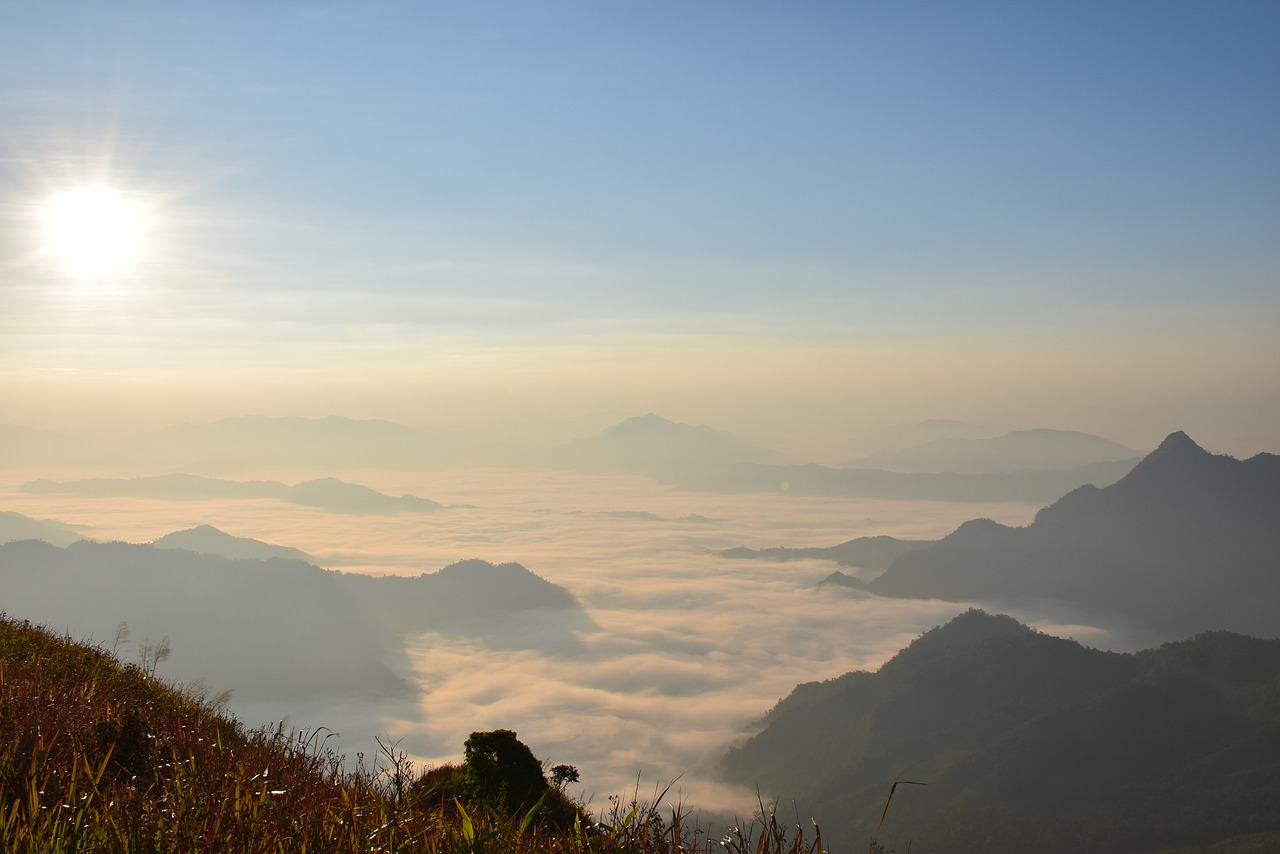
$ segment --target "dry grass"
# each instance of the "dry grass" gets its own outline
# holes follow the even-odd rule
[[[433,854],[555,852],[571,854],[823,854],[820,835],[807,842],[799,827],[790,833],[763,804],[755,820],[717,840],[690,824],[681,806],[662,808],[663,792],[649,802],[616,798],[598,820],[574,804],[571,825],[544,801],[511,816],[484,804],[415,796],[413,767],[388,743],[371,765],[348,771],[322,732],[303,734],[267,729],[247,730],[198,690],[175,688],[154,676],[154,668],[120,663],[109,651],[0,616],[0,850],[11,852],[429,852]]]

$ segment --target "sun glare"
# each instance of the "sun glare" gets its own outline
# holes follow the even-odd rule
[[[118,190],[98,185],[66,190],[51,197],[41,208],[40,221],[45,253],[64,271],[79,279],[106,279],[130,272],[144,254],[150,223],[149,213],[141,202]]]

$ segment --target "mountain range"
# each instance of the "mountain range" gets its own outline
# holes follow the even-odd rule
[[[1280,645],[1280,640],[1261,640],[1220,631],[1134,654],[1108,653],[1036,632],[1010,618],[971,610],[923,635],[875,672],[852,672],[833,680],[800,685],[761,720],[756,734],[726,755],[723,765],[727,779],[791,801],[816,820],[835,851],[860,849],[873,836],[895,780],[926,784],[897,786],[877,844],[900,851],[990,852],[1169,851],[1251,835],[1260,847],[1229,850],[1275,850],[1280,841]]]
[[[540,458],[545,465],[593,474],[644,474],[663,479],[675,476],[690,467],[713,467],[736,463],[780,463],[787,459],[781,453],[757,447],[736,437],[703,425],[695,426],[673,422],[651,413],[627,419],[605,429],[593,437],[578,439],[547,450]]]
[[[952,419],[930,419],[918,422],[892,425],[847,440],[843,445],[851,455],[864,456],[876,453],[901,451],[913,447],[941,440],[970,439],[990,439],[1010,432],[1018,428],[1005,424],[978,424]]]
[[[660,475],[659,479],[685,489],[732,492],[764,492],[809,496],[840,496],[910,500],[933,500],[963,502],[1019,501],[1036,502],[1050,501],[1084,484],[1110,484],[1124,476],[1136,461],[1122,460],[1096,463],[1069,469],[1026,469],[1010,472],[990,472],[971,474],[945,473],[911,473],[855,468],[834,468],[813,464],[774,465],[742,463],[682,468]]]
[[[13,511],[0,511],[0,544],[16,540],[38,539],[59,546],[65,546],[82,539],[89,539],[79,528],[52,520],[37,520]]]
[[[156,549],[178,549],[200,554],[217,555],[233,560],[266,560],[274,558],[306,562],[312,564],[317,563],[311,556],[296,548],[274,545],[250,538],[233,536],[210,525],[201,525],[194,528],[173,532],[156,539],[150,544]]]
[[[936,421],[893,429],[865,447],[903,451],[907,456],[872,457],[843,468],[798,463],[782,454],[704,425],[681,424],[650,413],[621,421],[594,435],[543,449],[486,442],[437,429],[409,427],[384,420],[243,416],[202,424],[176,425],[122,441],[92,441],[16,425],[0,426],[0,437],[9,440],[0,455],[0,468],[144,473],[171,476],[174,471],[204,475],[295,470],[331,473],[370,468],[421,470],[470,467],[555,468],[591,474],[638,474],[687,489],[971,501],[1011,500],[1048,501],[1084,483],[1109,484],[1127,472],[1138,455],[1102,438],[1068,431],[1042,430],[1010,432],[1008,428]],[[928,464],[910,455],[932,454]]]
[[[983,519],[970,521],[934,544],[902,555],[865,588],[880,595],[965,601],[1058,600],[1096,612],[1135,616],[1154,628],[1181,635],[1212,629],[1225,629],[1266,637],[1280,636],[1280,457],[1263,453],[1244,461],[1208,453],[1182,432],[1173,433],[1121,480],[1103,488],[1087,484],[1041,510],[1030,525],[1016,529]]]
[[[233,481],[186,474],[170,474],[155,476],[128,478],[96,478],[63,482],[41,479],[22,484],[23,492],[38,494],[68,494],[87,497],[140,497],[172,501],[226,499],[274,499],[336,513],[363,514],[393,514],[403,512],[429,513],[444,509],[439,503],[412,495],[390,496],[364,486],[327,477],[291,485],[275,481]]]
[[[1050,500],[1085,483],[1111,483],[1123,476],[1136,461],[1138,455],[1104,439],[1060,431],[1024,431],[1032,438],[1005,440],[1021,447],[1021,460],[1028,464],[1015,470],[960,472],[894,471],[861,467],[838,468],[790,462],[782,455],[710,428],[676,423],[650,413],[615,424],[594,437],[576,440],[548,451],[540,457],[545,465],[594,474],[642,474],[684,489],[737,492],[778,492],[797,495],[831,495],[955,501]],[[1063,453],[1065,444],[1075,447],[1074,457]],[[1085,461],[1063,467],[1062,462]]]
[[[570,593],[515,564],[494,565],[474,559],[414,577],[374,577],[326,570],[301,561],[278,558],[241,560],[151,545],[78,541],[62,549],[34,539],[0,545],[0,601],[8,613],[56,626],[77,637],[111,638],[119,624],[127,622],[134,637],[172,638],[171,671],[180,680],[206,679],[215,689],[233,689],[238,699],[307,699],[331,696],[405,696],[411,689],[402,672],[403,636],[425,632],[458,630],[482,636],[487,628],[506,645],[505,627],[522,614],[552,612],[566,631],[591,624]]]
[[[838,564],[872,572],[884,570],[903,554],[932,545],[933,540],[905,540],[883,535],[856,538],[831,547],[781,547],[754,549],[743,547],[731,548],[718,552],[723,558],[769,560],[783,562],[800,559],[820,559],[831,560]]]

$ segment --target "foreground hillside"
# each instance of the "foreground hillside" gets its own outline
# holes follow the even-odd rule
[[[724,766],[731,781],[760,787],[814,815],[839,849],[859,847],[874,835],[879,811],[856,807],[883,802],[894,780],[929,784],[898,789],[880,841],[917,852],[1000,852],[1160,851],[1260,834],[1265,843],[1255,850],[1246,839],[1218,851],[1280,851],[1280,640],[1261,640],[1218,631],[1132,655],[1104,652],[1033,631],[1010,618],[970,611],[923,635],[875,673],[855,672],[827,682],[802,684],[767,715],[758,734],[727,756]]]
[[[542,763],[508,730],[471,734],[461,763],[418,773],[390,741],[378,757],[360,757],[354,768],[327,749],[323,732],[299,735],[278,730],[247,730],[199,692],[176,688],[154,677],[154,660],[124,666],[106,651],[0,615],[0,824],[0,851],[25,852],[357,852],[565,852],[569,854],[659,854],[706,851],[720,846],[685,824],[678,808],[613,799],[605,815],[595,818],[564,794],[563,784],[578,780],[574,766],[556,765],[547,776]],[[820,854],[821,846],[794,835],[787,840],[773,820],[735,830],[732,845],[766,854]]]

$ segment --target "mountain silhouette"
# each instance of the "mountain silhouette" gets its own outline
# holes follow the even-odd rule
[[[936,441],[958,439],[985,439],[997,437],[1016,429],[1011,425],[977,424],[951,419],[931,419],[907,424],[891,425],[851,439],[843,444],[849,453],[864,456],[874,453],[895,452]]]
[[[340,575],[344,589],[365,612],[375,616],[380,625],[403,634],[425,631],[459,631],[497,641],[507,635],[518,635],[499,642],[508,646],[514,641],[534,648],[543,640],[561,652],[576,645],[571,632],[594,629],[594,623],[569,591],[553,584],[516,563],[492,563],[471,559],[416,576],[369,576],[347,571]],[[530,625],[549,615],[551,626],[538,626],[536,642]],[[521,620],[521,614],[533,620]]]
[[[1280,815],[1274,809],[1280,767],[1280,643],[1217,631],[1131,655],[1104,652],[1034,631],[1008,617],[971,610],[920,637],[874,673],[854,672],[826,682],[801,684],[759,723],[759,732],[724,758],[727,779],[791,801],[817,820],[836,850],[870,840],[893,780],[910,780],[929,784],[897,793],[881,838],[888,848],[961,852],[1016,851],[1049,852],[1159,850],[1257,833],[1280,842]]]
[[[444,508],[439,503],[412,495],[390,496],[364,486],[328,477],[291,485],[275,481],[233,481],[188,474],[169,474],[156,476],[125,478],[96,478],[64,482],[42,479],[22,484],[22,491],[43,494],[72,494],[90,497],[142,497],[176,501],[236,498],[247,499],[269,498],[336,513],[365,514],[394,514],[402,512],[430,513]]]
[[[0,599],[9,615],[58,626],[75,637],[111,639],[120,623],[127,623],[134,639],[170,637],[173,649],[167,672],[184,681],[204,678],[217,690],[232,689],[238,699],[309,699],[332,695],[405,696],[410,686],[391,666],[397,652],[394,635],[358,609],[336,574],[295,560],[229,560],[222,557],[141,545],[81,541],[61,549],[39,541],[19,541],[0,546]]]
[[[731,548],[718,552],[724,558],[770,560],[782,562],[800,559],[824,559],[833,561],[841,565],[872,571],[883,570],[901,555],[933,544],[933,540],[904,540],[882,535],[852,539],[831,547],[784,547],[753,549],[742,547]]]
[[[314,559],[300,550],[294,548],[269,544],[252,538],[236,537],[209,525],[201,525],[194,528],[173,532],[151,542],[153,547],[163,549],[181,549],[195,553],[217,555],[234,560],[263,560],[278,558],[315,563]]]
[[[673,422],[651,413],[627,419],[605,429],[595,437],[578,439],[545,451],[542,459],[547,465],[593,474],[647,474],[661,479],[690,468],[715,467],[733,463],[771,463],[785,461],[783,454],[754,446],[738,438],[703,425],[695,426]]]
[[[60,626],[76,637],[111,638],[120,622],[127,622],[134,638],[172,638],[171,671],[184,680],[207,679],[213,687],[234,689],[237,699],[306,699],[335,696],[407,696],[413,688],[400,673],[405,636],[463,626],[473,637],[490,633],[507,645],[511,626],[524,615],[553,613],[566,627],[590,624],[571,594],[514,563],[496,567],[483,561],[467,561],[414,577],[376,577],[326,570],[295,559],[238,559],[146,545],[81,541],[62,549],[34,539],[0,545],[0,602],[10,616]]]
[[[1039,512],[1029,526],[1014,529],[988,520],[972,520],[933,545],[901,556],[867,588],[881,595],[983,601],[1029,598],[1058,600],[1096,611],[1135,616],[1154,628],[1180,634],[1221,628],[1268,637],[1280,635],[1280,457],[1263,453],[1245,461],[1209,453],[1181,432],[1171,434],[1121,480],[1104,488],[1084,485]]]
[[[13,511],[0,511],[0,544],[11,541],[32,539],[41,540],[57,546],[65,546],[82,539],[90,539],[76,527],[52,520],[37,520]]]

